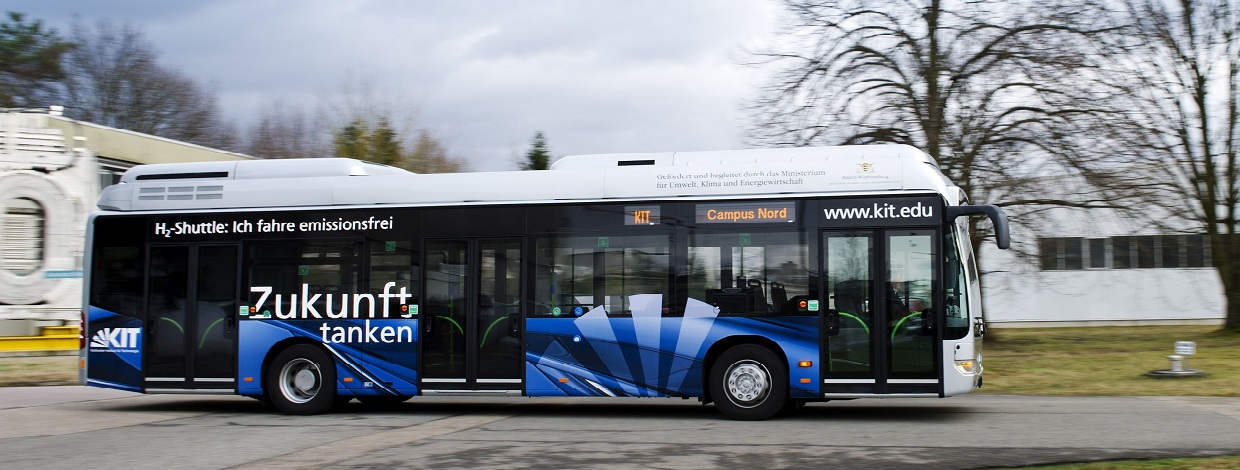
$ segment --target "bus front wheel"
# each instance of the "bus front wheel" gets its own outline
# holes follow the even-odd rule
[[[712,366],[710,376],[710,391],[717,408],[727,417],[739,420],[762,420],[772,417],[781,411],[788,398],[788,384],[787,373],[778,356],[767,348],[751,344],[746,344],[733,347],[725,351]]]
[[[306,344],[297,344],[283,350],[273,360],[267,371],[267,394],[272,404],[279,410],[285,413],[300,415],[319,414],[330,410],[336,404],[336,375],[335,364],[327,353],[318,347]]]

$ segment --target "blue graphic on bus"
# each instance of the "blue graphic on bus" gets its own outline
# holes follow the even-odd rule
[[[142,373],[143,341],[142,322],[136,318],[121,315],[98,307],[90,306],[88,310],[88,320],[89,330],[85,332],[88,339],[86,358],[90,366],[87,380],[90,385],[138,392],[142,391],[143,371]]]
[[[275,345],[282,343],[304,342],[323,344],[336,361],[338,393],[345,396],[394,395],[412,396],[417,394],[416,353],[417,349],[416,334],[419,323],[414,319],[363,319],[357,320],[299,321],[262,320],[240,322],[240,334],[247,339],[240,343],[238,360],[239,394],[257,396],[263,393],[261,381],[244,379],[262,377],[264,362],[269,352],[284,349]]]
[[[603,307],[595,308],[577,318],[534,318],[527,321],[526,386],[528,395],[664,397],[701,396],[703,392],[703,361],[712,345],[731,336],[758,336],[769,338],[781,346],[790,363],[790,390],[791,397],[814,398],[818,392],[811,384],[800,383],[799,377],[817,377],[817,367],[799,368],[794,358],[814,360],[818,357],[816,317],[773,317],[767,318],[717,317],[713,307],[691,298],[686,314],[683,318],[661,318],[657,316],[608,317]]]

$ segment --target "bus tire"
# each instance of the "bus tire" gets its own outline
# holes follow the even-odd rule
[[[276,356],[267,370],[267,394],[272,404],[281,412],[298,415],[320,414],[331,410],[336,403],[336,371],[334,361],[322,348],[307,344],[296,344],[285,349]]]
[[[739,420],[765,420],[782,411],[788,398],[788,382],[786,368],[777,355],[767,348],[752,344],[742,344],[726,350],[712,366],[710,374],[710,391],[717,408],[728,418]]]

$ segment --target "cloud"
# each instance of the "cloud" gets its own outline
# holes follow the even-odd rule
[[[63,3],[17,0],[10,9],[27,13],[67,32],[71,19],[125,21],[139,27],[155,45],[166,64],[213,86],[227,116],[246,126],[273,99],[313,107],[314,101],[329,98],[348,77],[363,76],[368,82],[418,109],[419,124],[446,138],[452,151],[469,159],[474,170],[511,169],[514,157],[524,153],[535,130],[546,132],[554,154],[735,148],[742,143],[744,117],[738,108],[760,82],[763,72],[737,64],[741,45],[773,32],[777,4],[742,0],[648,1],[617,2],[550,0],[512,2],[468,1],[310,1],[236,0],[205,2],[124,1]]]

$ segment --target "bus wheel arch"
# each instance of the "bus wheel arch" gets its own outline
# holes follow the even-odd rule
[[[703,403],[714,403],[719,410],[732,419],[755,420],[770,418],[781,410],[789,399],[789,372],[787,368],[787,357],[781,347],[770,340],[754,336],[742,336],[720,341],[712,346],[702,364],[702,376],[705,382],[702,387]],[[729,391],[728,381],[737,387]]]
[[[279,349],[264,365],[264,379],[265,393],[270,403],[283,413],[302,415],[319,414],[330,410],[337,405],[336,382],[336,365],[330,353],[320,346],[309,342],[296,342]]]

